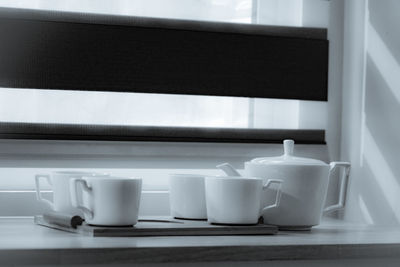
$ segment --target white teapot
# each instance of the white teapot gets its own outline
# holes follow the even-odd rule
[[[293,230],[308,230],[313,226],[319,224],[323,212],[329,212],[344,208],[350,168],[350,163],[346,162],[331,162],[329,165],[322,161],[314,159],[297,157],[293,156],[294,140],[284,140],[284,155],[277,157],[272,157],[256,158],[245,163],[245,176],[264,178],[264,182],[270,179],[279,179],[283,181],[281,189],[281,196],[280,205],[273,209],[268,209],[262,212],[264,223],[268,224],[277,225],[280,229]],[[338,203],[323,209],[326,197],[330,177],[336,167],[345,167],[344,177],[341,181]],[[262,207],[274,202],[274,194],[270,191],[264,191],[261,203]]]

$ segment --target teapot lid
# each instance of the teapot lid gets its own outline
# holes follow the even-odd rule
[[[326,163],[320,160],[309,158],[301,157],[297,157],[293,156],[294,142],[293,140],[288,139],[283,141],[284,147],[284,153],[282,156],[274,157],[262,157],[253,159],[249,162],[259,164],[268,164],[301,165],[327,165]]]

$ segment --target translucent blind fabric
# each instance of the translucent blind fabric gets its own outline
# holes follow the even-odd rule
[[[253,0],[111,0],[49,0],[0,0],[0,7],[23,8],[41,10],[92,13],[125,16],[135,16],[182,19],[230,22],[250,23],[252,19]]]
[[[306,101],[275,99],[256,99],[233,97],[223,97],[176,95],[104,92],[98,92],[54,90],[23,89],[17,90],[10,88],[0,88],[0,122],[49,123],[137,126],[206,127],[235,128],[284,129],[326,129],[326,103],[318,101]]]

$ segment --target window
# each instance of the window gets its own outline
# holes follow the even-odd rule
[[[322,102],[275,99],[259,99],[228,97],[222,97],[128,93],[88,92],[50,91],[35,89],[14,90],[9,88],[3,88],[0,92],[0,122],[56,123],[109,125],[125,125],[201,127],[251,128],[278,129],[325,129],[326,105]],[[47,1],[13,1],[1,0],[0,6],[33,9],[107,14],[129,16],[140,16],[248,23],[254,22],[273,25],[301,26],[308,23],[303,14],[318,2],[325,1],[293,0],[286,2],[274,0],[261,1],[241,0],[173,0],[165,1],[157,0],[145,1],[141,0],[127,1],[122,0],[114,1],[103,0],[99,1]],[[327,2],[321,9],[319,21],[326,19],[322,17],[327,11]],[[295,18],[292,22],[285,18]],[[313,114],[313,118],[309,119],[309,114]]]
[[[223,97],[129,93],[88,92],[78,91],[71,92],[62,90],[50,91],[35,89],[14,90],[10,88],[2,88],[0,92],[0,122],[17,122],[104,125],[149,126],[208,127],[282,129],[325,129],[326,107],[325,102],[276,99],[260,99],[229,97]],[[314,6],[319,7],[319,24],[326,23],[327,2],[322,1],[300,0],[292,0],[285,2],[274,0],[261,1],[243,0],[171,0],[167,1],[155,0],[145,1],[141,0],[127,1],[122,0],[114,1],[66,1],[62,0],[54,1],[39,0],[35,1],[13,1],[1,0],[0,6],[7,7],[106,14],[128,16],[141,16],[230,22],[253,23],[276,25],[301,26],[307,23],[307,10]],[[313,114],[311,120],[309,114]]]
[[[190,95],[112,92],[99,92],[56,90],[0,88],[0,121],[10,123],[50,123],[80,125],[190,127],[249,129],[322,130],[326,129],[327,106],[325,101],[308,101],[304,100]],[[146,214],[165,212],[166,206],[167,173],[178,172],[216,174],[215,162],[228,161],[239,167],[246,159],[257,156],[280,153],[280,145],[240,144],[203,144],[149,143],[145,145],[136,143],[125,143],[53,141],[54,142],[0,140],[1,159],[0,202],[2,197],[8,199],[15,198],[20,208],[18,212],[4,207],[0,208],[0,214],[14,215],[29,214],[39,211],[40,207],[23,206],[33,198],[33,174],[66,168],[73,168],[85,170],[94,168],[119,175],[140,176],[144,178],[144,206],[150,209],[152,197],[159,197],[163,205],[159,210],[141,211]],[[297,0],[283,7],[282,1],[220,0],[171,0],[95,1],[53,1],[12,1],[0,0],[0,7],[6,7],[106,14],[110,15],[137,16],[201,20],[240,23],[254,23],[285,26],[313,26],[305,15],[310,6],[317,6],[324,2],[320,8],[322,14],[315,26],[326,26],[326,12],[329,2],[325,1]],[[326,153],[324,146],[308,147],[304,146],[299,153],[324,159]],[[272,17],[266,10],[278,10],[279,16]],[[13,179],[3,177],[19,177]]]

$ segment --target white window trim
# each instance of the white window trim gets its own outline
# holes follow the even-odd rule
[[[144,168],[143,162],[150,160],[156,162],[164,162],[163,166],[169,166],[174,169],[177,166],[182,166],[179,162],[182,158],[194,160],[195,162],[189,165],[196,166],[199,168],[209,168],[208,163],[197,162],[195,160],[207,158],[212,159],[212,161],[224,159],[243,159],[243,161],[256,157],[278,155],[282,154],[282,144],[268,143],[264,144],[252,143],[206,143],[184,142],[130,142],[108,141],[63,141],[53,140],[49,141],[39,140],[0,140],[0,167],[51,167],[60,166],[81,168],[86,167],[94,168],[99,167]],[[296,144],[296,153],[301,156],[318,158],[324,161],[329,162],[326,145],[316,144]],[[70,166],[73,162],[77,166]],[[192,168],[187,165],[186,168]]]

